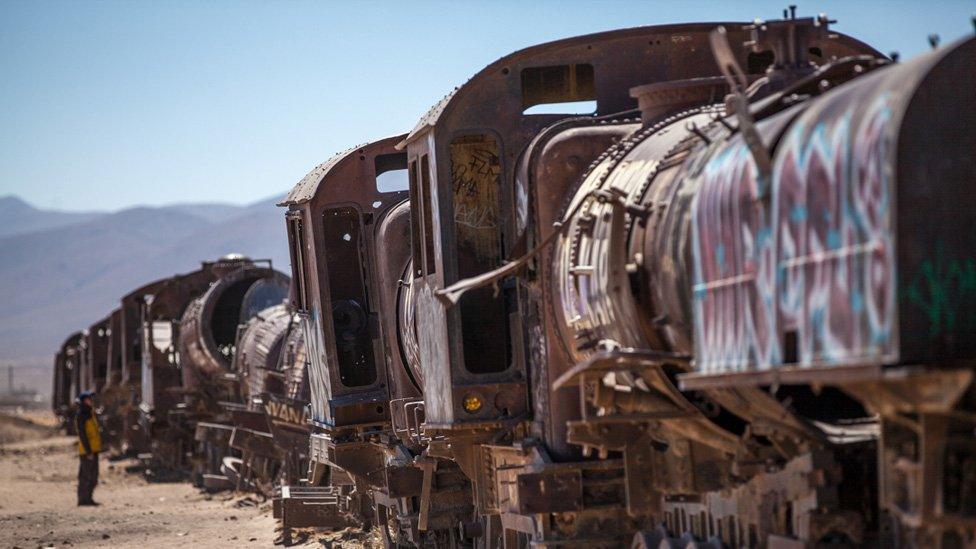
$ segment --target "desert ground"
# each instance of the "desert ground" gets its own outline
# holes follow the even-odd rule
[[[271,502],[252,494],[204,493],[185,482],[148,483],[140,474],[126,471],[135,467],[136,461],[101,459],[100,480],[94,495],[101,507],[76,507],[76,480],[78,460],[74,438],[58,434],[45,413],[0,414],[0,548],[95,547],[280,547],[285,544],[271,514]],[[372,539],[357,530],[338,532],[304,531],[296,533],[290,545],[302,547],[370,547]]]

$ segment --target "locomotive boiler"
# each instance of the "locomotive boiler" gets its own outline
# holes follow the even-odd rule
[[[232,369],[240,384],[241,404],[231,408],[232,433],[229,442],[230,447],[242,452],[238,485],[251,486],[269,495],[273,493],[276,482],[291,484],[304,477],[308,468],[308,451],[309,429],[305,409],[310,399],[304,338],[295,313],[288,305],[281,303],[257,313],[239,328]]]

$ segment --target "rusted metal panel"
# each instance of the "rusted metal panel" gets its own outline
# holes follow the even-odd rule
[[[418,398],[423,382],[423,371],[420,363],[413,303],[414,287],[410,284],[411,258],[410,223],[411,219],[410,202],[405,200],[382,217],[377,228],[376,237],[379,249],[385,249],[385,253],[377,253],[377,285],[380,291],[380,316],[386,357],[389,362],[388,376],[391,386],[390,399]]]
[[[518,512],[524,514],[577,511],[583,509],[583,502],[581,472],[577,470],[563,471],[556,470],[537,473],[524,473],[516,476]]]
[[[252,430],[266,432],[270,431],[269,424],[269,419],[263,410],[233,409],[230,413],[231,424],[236,427],[243,427]]]
[[[292,528],[305,528],[309,527],[339,529],[355,525],[355,521],[350,518],[347,514],[342,501],[345,498],[332,487],[282,486],[275,500],[275,507],[281,520],[282,527],[286,532]]]
[[[422,469],[414,466],[389,466],[385,468],[385,484],[384,488],[388,496],[394,498],[421,496],[424,474]]]
[[[275,444],[272,436],[270,432],[257,431],[241,427],[233,427],[233,433],[229,440],[229,446],[236,449],[256,455],[276,458],[280,458],[280,452],[278,448]]]
[[[483,423],[487,425],[496,421],[499,416],[514,418],[527,418],[528,406],[521,384],[507,383],[456,385],[451,388],[451,401],[456,407],[454,414],[470,424]],[[444,428],[450,428],[452,424],[439,422],[426,418],[425,423],[428,427]],[[477,399],[477,408],[465,404],[466,400],[471,403],[471,399]]]
[[[827,101],[815,102],[793,125],[775,159],[773,189],[775,208],[773,215],[778,245],[774,256],[781,285],[774,289],[779,309],[783,345],[796,345],[796,350],[784,349],[783,362],[834,363],[869,358],[884,362],[897,360],[896,290],[895,271],[896,246],[892,213],[895,183],[891,176],[889,151],[896,131],[891,125],[893,111],[897,109],[884,83],[889,72],[902,72],[902,66],[879,70],[832,94]],[[906,92],[913,86],[902,76],[898,81],[899,92]],[[795,342],[785,340],[792,331]]]
[[[750,364],[768,364],[781,361],[782,354],[776,326],[777,318],[775,291],[775,242],[772,215],[768,207],[769,182],[761,179],[747,145],[739,134],[710,152],[710,160],[701,171],[691,207],[691,220],[694,250],[693,301],[696,364],[702,370],[746,368]],[[773,141],[784,125],[768,122],[759,124],[759,130],[767,142]]]
[[[329,444],[327,448],[329,463],[349,473],[355,478],[364,482],[373,487],[380,487],[384,486],[385,470],[385,458],[382,449],[369,443],[361,442],[341,442]]]
[[[473,263],[487,262],[493,267],[500,259],[498,196],[500,167],[498,144],[490,135],[472,135],[453,140],[450,145],[451,161],[451,175],[455,221],[458,226],[457,242],[459,254],[469,254]],[[461,271],[469,270],[462,266]],[[473,269],[478,273],[478,266]]]
[[[308,431],[308,412],[306,408],[306,401],[292,399],[282,396],[269,393],[264,395],[262,404],[264,414],[270,424],[283,426],[291,429]]]

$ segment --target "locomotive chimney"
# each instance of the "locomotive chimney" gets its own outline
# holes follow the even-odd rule
[[[717,103],[721,102],[729,90],[728,84],[722,76],[709,77],[654,83],[631,88],[630,96],[636,98],[641,112],[642,123],[646,127],[668,114],[684,109],[704,104]]]

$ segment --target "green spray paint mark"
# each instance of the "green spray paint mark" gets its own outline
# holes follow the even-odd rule
[[[935,336],[960,330],[976,330],[976,258],[946,258],[944,245],[940,243],[935,246],[935,256],[922,261],[919,266],[919,270],[907,288],[907,297],[910,303],[920,308],[929,319],[929,336]]]

